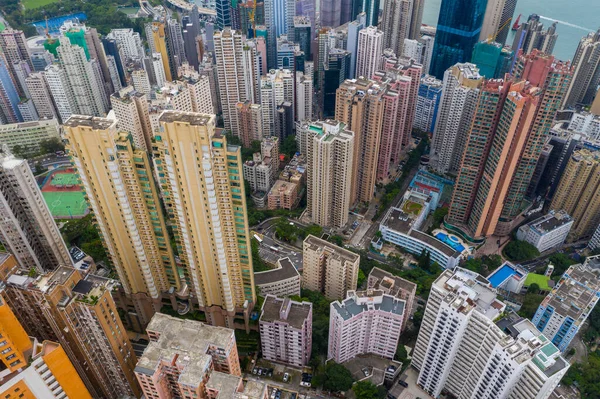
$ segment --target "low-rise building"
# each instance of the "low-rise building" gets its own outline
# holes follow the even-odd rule
[[[367,288],[371,290],[378,290],[402,300],[406,301],[402,326],[402,330],[404,330],[407,324],[409,318],[412,314],[412,312],[417,285],[414,283],[394,275],[377,267],[374,267],[369,274],[367,282]]]
[[[268,193],[267,206],[269,210],[282,209],[292,210],[298,205],[298,184],[281,180],[277,180]]]
[[[255,285],[259,290],[260,294],[263,296],[270,294],[279,297],[287,297],[295,295],[300,296],[301,284],[301,277],[297,269],[288,257],[277,260],[276,268],[271,270],[260,272],[254,272],[254,279]]]
[[[406,302],[380,290],[368,290],[364,291],[348,291],[347,298],[342,301],[335,301],[330,304],[330,321],[328,345],[328,358],[340,363],[347,361],[361,354],[372,354],[392,359],[396,353],[398,341],[402,328],[406,306]]]
[[[392,207],[386,215],[380,225],[380,230],[385,241],[399,246],[412,254],[419,255],[424,251],[429,252],[431,260],[438,263],[441,267],[449,269],[456,267],[466,249],[461,245],[452,246],[420,230],[422,225],[431,209],[431,196],[427,190],[418,190],[412,189],[406,192],[402,204],[398,207]]]
[[[516,236],[518,240],[525,241],[531,244],[537,248],[540,253],[562,245],[565,241],[569,233],[574,222],[572,217],[562,210],[557,211],[551,210],[548,214],[541,217],[518,228]]]
[[[577,264],[572,266],[566,271],[553,289],[540,304],[532,320],[536,327],[556,345],[561,351],[565,351],[596,305],[600,297],[600,271],[586,265]]]
[[[340,300],[346,297],[347,291],[352,291],[356,290],[360,260],[360,256],[354,253],[322,239],[310,235],[303,241],[303,265],[302,286],[307,289],[320,292],[324,294],[326,298],[333,300]]]
[[[259,322],[262,352],[265,359],[297,367],[303,367],[307,365],[311,355],[312,345],[312,304],[308,302],[299,302],[267,295],[264,301]]]
[[[146,330],[150,342],[135,366],[135,373],[144,394],[148,398],[167,399],[185,397],[196,397],[203,398],[222,390],[219,379],[227,379],[222,374],[234,376],[224,387],[231,390],[230,394],[217,397],[231,398],[240,389],[241,373],[234,330],[223,327],[217,327],[191,320],[184,320],[159,313],[155,313]],[[209,381],[215,378],[212,388]]]
[[[12,152],[24,156],[37,155],[40,150],[40,142],[51,138],[60,139],[60,127],[57,119],[50,119],[48,120],[43,120],[19,123],[0,125],[0,143],[7,145]],[[16,148],[20,151],[15,151]]]

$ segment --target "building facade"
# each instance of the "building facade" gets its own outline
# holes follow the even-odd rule
[[[517,239],[528,242],[537,248],[540,253],[556,247],[562,246],[566,239],[574,222],[572,218],[565,211],[550,211],[548,214],[541,217],[520,227],[517,232]]]
[[[290,259],[286,257],[277,260],[275,269],[254,273],[255,284],[262,296],[271,295],[281,298],[301,295],[301,277],[298,271]]]

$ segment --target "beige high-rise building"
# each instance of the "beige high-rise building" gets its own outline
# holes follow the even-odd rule
[[[250,312],[255,302],[255,295],[244,183],[242,170],[241,147],[229,145],[221,129],[215,129],[215,116],[207,114],[165,111],[160,118],[160,131],[155,135],[156,163],[161,187],[171,225],[173,229],[181,261],[186,267],[185,276],[194,301],[205,314],[209,323],[233,328],[236,324],[248,324]]]
[[[384,37],[384,32],[373,26],[371,26],[359,31],[358,36],[358,43],[356,59],[356,78],[363,77],[368,79],[372,78],[374,73],[379,70],[383,51]]]
[[[262,140],[263,130],[263,119],[262,106],[259,104],[253,104],[249,101],[236,103],[237,117],[240,123],[239,128],[239,135],[242,145],[249,148],[251,145],[252,141]]]
[[[165,24],[161,22],[152,22],[147,28],[148,41],[152,43],[151,47],[152,53],[159,53],[164,72],[164,75],[167,81],[173,80],[173,74],[178,71],[171,71],[169,63],[169,53],[167,47],[167,39],[166,35]]]
[[[347,291],[356,290],[360,259],[359,255],[314,236],[310,235],[303,241],[303,267],[302,284],[303,288],[323,293],[327,299],[334,300],[342,300],[346,298]]]
[[[384,33],[384,49],[391,48],[396,55],[400,56],[403,52],[404,40],[410,37],[411,29],[411,19],[413,12],[414,0],[384,0],[382,18],[382,30]],[[418,39],[419,36],[415,36],[414,39]],[[419,26],[420,29],[420,21]]]
[[[372,200],[376,182],[379,153],[384,114],[384,96],[386,92],[386,84],[363,78],[348,80],[341,84],[336,93],[336,106],[335,119],[347,125],[348,129],[354,132],[355,143],[354,148],[354,161],[352,175],[352,184],[351,205],[357,201],[368,202]]]
[[[136,149],[151,150],[152,127],[150,121],[148,100],[145,94],[137,91],[132,86],[128,86],[110,96],[111,104],[116,116],[119,130],[126,131],[132,135],[133,142]]]
[[[354,166],[354,133],[346,129],[346,125],[337,121],[328,120],[321,122],[315,122],[305,126],[301,131],[302,141],[306,142],[307,172],[307,211],[311,218],[312,222],[324,226],[340,228],[346,225],[351,202],[352,173]]]
[[[93,398],[97,399],[131,397],[140,397],[141,392],[134,375],[134,368],[137,360],[126,331],[121,321],[111,294],[118,284],[116,281],[92,275],[82,279],[80,272],[72,267],[60,267],[53,272],[33,278],[25,271],[17,271],[4,279],[0,292],[3,298],[14,311],[15,315],[27,333],[41,339],[59,342]],[[45,328],[36,328],[32,330],[31,326],[45,326]]]
[[[600,221],[600,152],[592,152],[586,149],[581,149],[573,154],[564,171],[551,204],[551,209],[558,210],[564,210],[574,218],[574,223],[570,232],[570,240],[575,240],[592,236]]]
[[[46,270],[52,270],[61,265],[71,267],[73,263],[61,234],[45,202],[36,180],[26,160],[17,159],[7,152],[0,152],[0,241],[9,252],[13,254],[22,268],[39,272]]]
[[[134,327],[138,325],[142,328],[149,322],[152,315],[161,308],[161,294],[173,288],[178,292],[181,287],[159,199],[147,153],[144,149],[133,149],[126,132],[118,132],[115,120],[83,116],[72,116],[65,125],[69,151],[80,176],[96,221],[97,227],[106,250],[117,273],[127,296],[133,301],[134,309],[128,309],[128,315]]]

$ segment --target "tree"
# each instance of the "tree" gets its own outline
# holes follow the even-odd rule
[[[320,386],[325,390],[333,392],[345,392],[352,388],[354,380],[349,370],[342,365],[334,362],[330,362],[325,366],[323,370],[316,375],[313,380],[314,385]]]
[[[97,239],[89,242],[82,243],[80,247],[82,251],[93,258],[95,262],[108,262],[108,257],[100,239]]]
[[[260,258],[259,251],[259,243],[255,238],[251,238],[251,246],[252,258],[253,268],[254,272],[259,272],[271,270],[271,268],[267,266],[265,262]]]
[[[287,155],[289,158],[293,158],[293,157],[298,150],[297,147],[296,136],[294,135],[290,135],[285,138],[281,144],[280,142],[280,153]]]
[[[539,285],[537,283],[533,283],[528,287],[527,291],[528,293],[532,293],[536,294],[539,293],[540,289]]]
[[[563,253],[556,253],[549,257],[549,261],[555,266],[553,273],[554,275],[559,276],[563,274],[569,267],[577,262],[565,254]]]
[[[313,235],[314,236],[320,238],[323,232],[323,228],[321,226],[314,224],[312,224],[304,229],[303,236],[305,237],[309,235]]]
[[[363,271],[359,269],[358,273],[357,284],[358,287],[362,287],[363,283],[366,281],[366,277]]]
[[[527,293],[524,297],[521,308],[518,312],[520,316],[525,318],[532,319],[540,304],[546,296],[535,293]]]
[[[448,213],[448,208],[438,208],[433,212],[432,219],[433,217],[432,228],[438,227],[443,221],[445,217]]]
[[[395,355],[395,359],[403,364],[407,362],[408,358],[408,354],[405,347],[404,343],[399,342],[397,348],[396,354]]]
[[[386,391],[384,387],[375,385],[369,381],[360,381],[353,385],[352,389],[355,395],[356,399],[384,399],[386,396]]]
[[[513,240],[505,246],[504,250],[504,254],[509,260],[516,261],[526,261],[531,260],[541,255],[537,249],[537,248],[527,242],[518,240]]]
[[[600,398],[600,354],[597,352],[593,352],[589,354],[586,363],[577,363],[571,366],[562,381],[566,385],[572,385],[576,384],[579,389],[582,398]]]
[[[57,137],[53,137],[46,139],[42,140],[39,145],[40,149],[40,155],[52,153],[59,151],[64,151],[65,147],[63,142]]]
[[[290,224],[287,218],[282,217],[277,220],[275,227],[275,233],[277,237],[281,240],[288,242],[294,242],[298,238],[299,230],[294,224]]]

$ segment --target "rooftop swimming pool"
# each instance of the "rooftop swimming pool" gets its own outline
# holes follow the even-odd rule
[[[488,279],[493,287],[496,288],[513,275],[517,275],[522,276],[521,273],[517,272],[512,266],[505,264],[494,273],[488,277]]]
[[[447,234],[440,232],[438,232],[435,236],[437,239],[443,242],[459,252],[465,251],[465,247],[460,243],[456,237],[452,236],[448,236]]]

